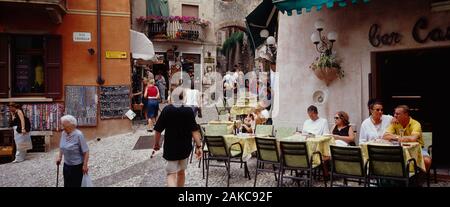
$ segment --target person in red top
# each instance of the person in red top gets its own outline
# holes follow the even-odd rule
[[[158,100],[160,95],[159,92],[158,88],[153,84],[155,84],[155,80],[154,79],[150,79],[146,89],[144,93],[144,98],[148,99],[147,104],[147,109],[148,127],[148,131],[152,132],[153,130],[153,126],[156,122],[156,118],[159,107],[159,102]]]

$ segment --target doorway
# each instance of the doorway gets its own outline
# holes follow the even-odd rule
[[[432,48],[428,49],[397,51],[374,53],[376,65],[372,68],[371,81],[371,98],[377,98],[383,100],[385,107],[385,113],[393,115],[394,108],[398,105],[406,104],[411,108],[411,117],[421,123],[423,132],[432,132],[433,150],[433,162],[439,167],[450,168],[450,152],[447,148],[450,144],[450,140],[445,136],[448,136],[447,123],[440,121],[445,117],[450,117],[450,110],[445,109],[446,104],[443,99],[447,93],[445,83],[448,81],[444,71],[450,69],[450,61],[447,60],[450,55],[450,48]]]

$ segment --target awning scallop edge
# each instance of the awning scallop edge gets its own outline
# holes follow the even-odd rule
[[[354,4],[360,2],[368,3],[371,0],[272,0],[272,1],[277,7],[281,12],[285,13],[289,16],[291,16],[294,10],[297,14],[301,14],[303,9],[305,9],[307,13],[308,12],[309,12],[315,7],[317,11],[320,11],[325,5],[327,8],[331,8],[335,6],[335,5],[339,5],[340,7],[344,7],[348,5],[348,1]]]

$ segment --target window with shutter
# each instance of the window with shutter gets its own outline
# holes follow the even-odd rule
[[[182,4],[182,14],[183,16],[196,17],[198,18],[199,16],[199,6],[195,5]]]
[[[43,37],[40,35],[12,35],[11,58],[11,90],[13,96],[43,96],[45,91],[43,56]]]
[[[8,36],[3,34],[0,34],[0,98],[7,98],[9,95],[9,79],[8,54]]]
[[[62,49],[61,36],[51,35],[45,37],[45,62],[46,68],[45,72],[46,90],[46,97],[56,99],[61,98],[62,94]]]

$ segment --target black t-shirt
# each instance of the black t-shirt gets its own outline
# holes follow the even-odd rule
[[[171,104],[167,106],[163,109],[159,118],[154,128],[155,131],[161,132],[165,130],[163,152],[163,157],[167,160],[171,161],[176,160],[180,160],[188,158],[191,152],[192,148],[192,132],[199,129],[195,119],[193,111],[190,107],[180,106],[175,106]]]

